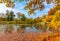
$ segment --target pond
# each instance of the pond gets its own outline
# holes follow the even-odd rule
[[[42,29],[40,26],[36,26],[36,25],[20,25],[18,24],[18,25],[15,25],[15,24],[9,24],[9,25],[0,25],[0,41],[46,41],[46,38],[49,36],[50,32],[47,28],[44,28]],[[43,31],[43,30],[45,30]]]
[[[12,24],[8,24],[10,25],[0,25],[0,31],[10,30],[8,29],[12,30],[13,28],[14,31],[23,30],[26,32],[30,31],[37,32],[41,32],[42,30],[42,29],[46,31],[47,31],[47,28],[41,28],[40,26],[34,25],[23,25],[17,24],[19,25]]]

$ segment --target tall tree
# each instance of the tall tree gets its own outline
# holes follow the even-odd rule
[[[14,12],[12,10],[10,13],[10,21],[13,21],[15,17]]]
[[[9,12],[7,9],[6,13],[7,11],[6,16],[8,21],[13,21],[15,16],[13,11]]]
[[[9,22],[9,12],[10,11],[6,10],[6,18]]]
[[[20,20],[25,21],[26,17],[25,15],[19,12],[18,11],[17,16],[19,20],[22,19]]]
[[[23,21],[27,20],[26,19],[26,16],[23,14],[20,19]]]

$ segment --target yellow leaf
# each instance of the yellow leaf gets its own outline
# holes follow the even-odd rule
[[[0,3],[2,3],[2,0],[0,0]]]

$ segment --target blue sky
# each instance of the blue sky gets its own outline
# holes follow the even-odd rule
[[[46,4],[46,2],[44,3],[45,7],[45,9],[41,11],[36,10],[38,11],[34,12],[37,14],[35,15],[33,14],[29,16],[28,13],[28,11],[23,8],[26,6],[26,2],[25,1],[23,2],[17,2],[15,3],[15,7],[13,9],[11,8],[6,7],[4,3],[1,3],[0,6],[0,13],[3,12],[1,13],[6,13],[6,10],[10,10],[14,11],[15,15],[17,12],[20,12],[24,14],[25,14],[26,17],[30,18],[34,18],[40,16],[44,15],[42,14],[47,14],[50,9],[51,8],[55,5],[51,4]]]

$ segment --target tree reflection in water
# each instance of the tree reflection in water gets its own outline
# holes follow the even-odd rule
[[[8,33],[12,33],[13,30],[14,32],[16,27],[17,32],[22,32],[22,33],[26,32],[26,28],[28,28],[33,31],[34,30],[39,31],[37,30],[43,31],[47,31],[47,27],[46,24],[42,25],[41,24],[39,25],[6,25],[5,28],[5,33],[8,32]],[[33,29],[34,26],[35,29]]]
[[[4,32],[7,33],[12,33],[12,32],[14,29],[13,25],[7,25]]]
[[[5,26],[3,25],[4,28],[5,29],[3,34],[1,33],[0,34],[2,34],[2,36],[0,35],[0,39],[1,41],[46,41],[47,40],[46,38],[48,38],[48,37],[50,33],[49,34],[47,30],[46,24],[43,25],[40,25],[40,24],[39,25],[7,25]],[[35,29],[33,29],[33,26]],[[28,30],[26,28],[29,28]],[[38,30],[41,30],[38,32]],[[29,31],[29,29],[31,30]],[[36,30],[35,32],[34,30]],[[44,26],[45,25],[45,26]],[[16,30],[16,31],[15,30]],[[15,31],[15,32],[14,31]],[[29,32],[28,32],[29,31]],[[1,38],[2,37],[2,38]]]

